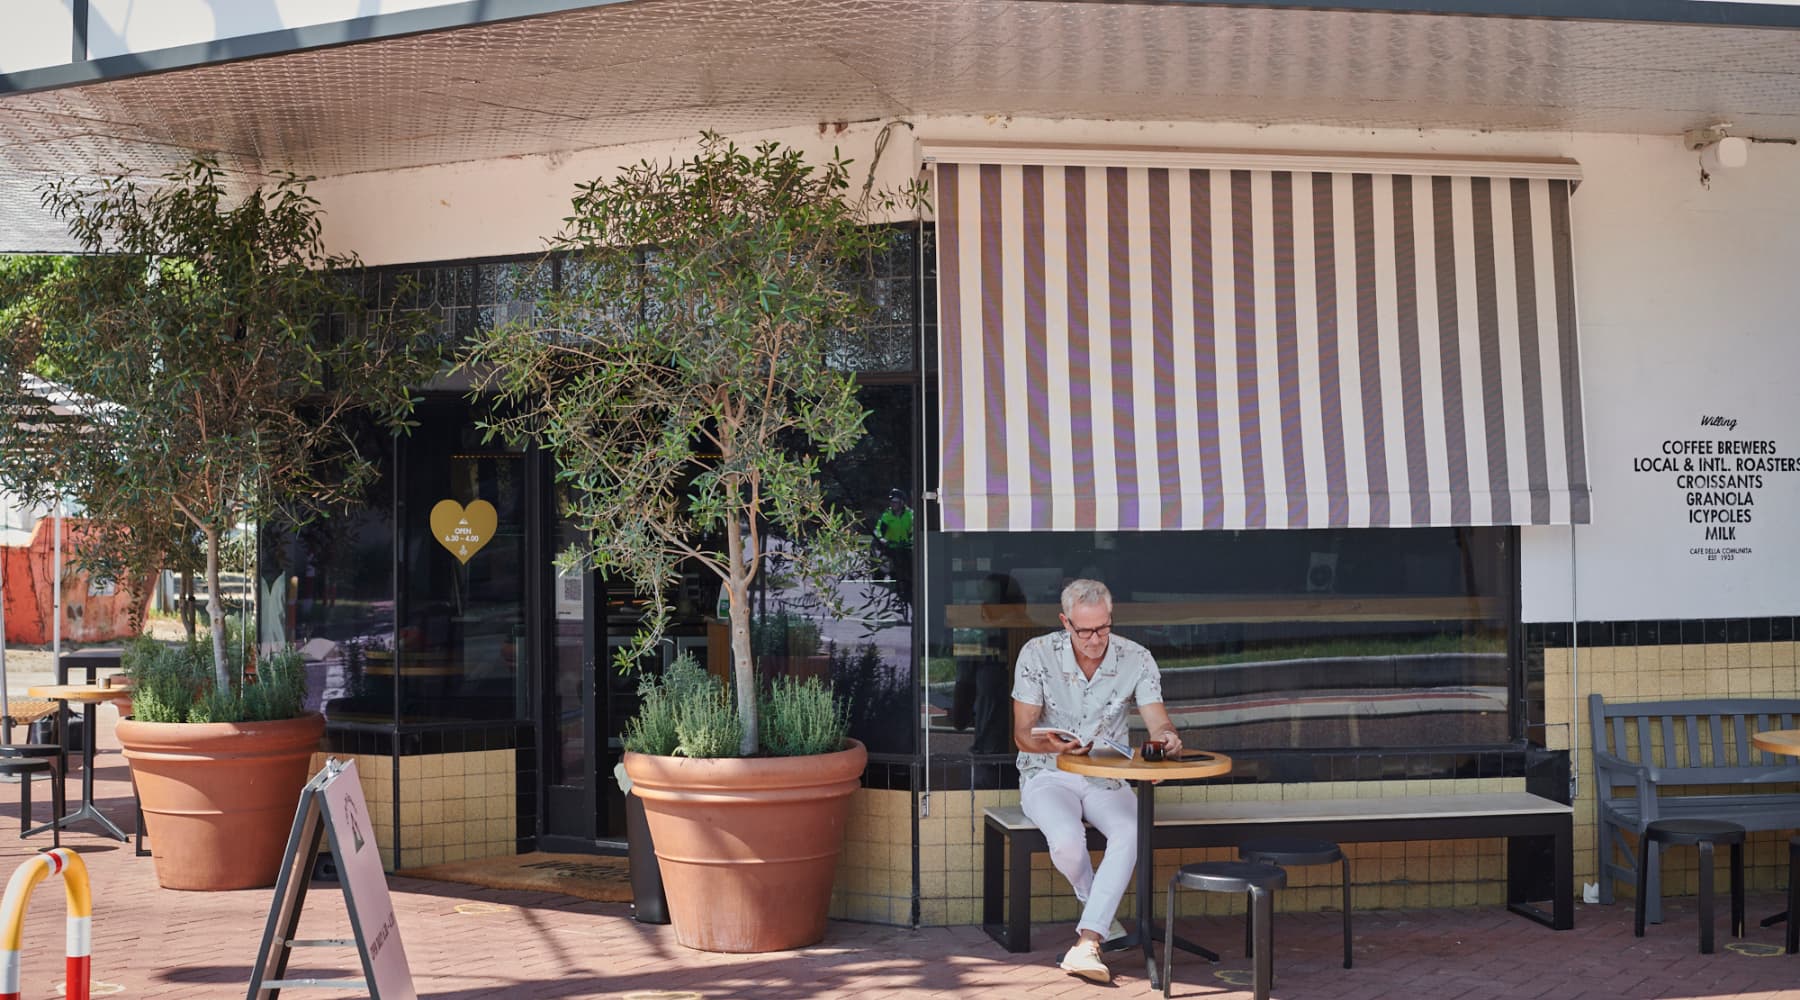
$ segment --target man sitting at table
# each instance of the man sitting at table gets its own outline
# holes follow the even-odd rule
[[[1181,742],[1164,707],[1158,667],[1148,650],[1134,641],[1112,635],[1112,597],[1106,585],[1092,579],[1074,579],[1061,594],[1063,631],[1037,636],[1020,648],[1012,691],[1014,741],[1018,748],[1022,810],[1044,833],[1052,860],[1084,905],[1076,941],[1059,964],[1067,973],[1098,983],[1111,983],[1111,973],[1100,957],[1101,942],[1125,935],[1115,916],[1136,864],[1136,806],[1133,793],[1122,781],[1081,776],[1057,769],[1056,754],[1085,754],[1100,737],[1128,746],[1127,714],[1134,702],[1152,737],[1170,754],[1180,753]],[[1106,848],[1097,872],[1086,848],[1084,819],[1105,834]],[[1033,731],[1034,727],[1052,727],[1074,733],[1077,739]]]

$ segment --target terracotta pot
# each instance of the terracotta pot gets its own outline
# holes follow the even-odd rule
[[[626,753],[623,761],[634,791],[643,801],[661,871],[670,918],[680,944],[701,950],[738,953],[788,950],[818,943],[824,936],[837,859],[842,846],[850,802],[866,764],[867,752],[860,742],[850,739],[842,752],[802,757],[695,759]]]
[[[213,890],[268,887],[275,883],[301,790],[309,778],[312,758],[323,734],[324,717],[314,714],[295,719],[252,723],[153,723],[121,719],[116,732],[138,788],[159,884],[172,889]]]

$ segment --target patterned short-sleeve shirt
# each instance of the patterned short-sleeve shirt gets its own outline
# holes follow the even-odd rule
[[[1071,639],[1065,630],[1034,637],[1022,647],[1016,664],[1012,697],[1019,702],[1043,706],[1037,725],[1069,729],[1086,742],[1105,736],[1123,744],[1129,739],[1128,714],[1134,705],[1163,703],[1159,670],[1151,653],[1139,643],[1114,634],[1091,680],[1083,675],[1075,660]],[[1055,755],[1021,752],[1016,760],[1023,781],[1038,772],[1057,770]],[[1097,779],[1117,787],[1123,783],[1107,779]]]

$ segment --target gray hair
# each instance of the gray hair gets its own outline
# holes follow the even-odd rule
[[[1079,605],[1098,605],[1104,607],[1110,614],[1113,604],[1113,599],[1110,591],[1104,583],[1091,579],[1076,579],[1067,584],[1061,594],[1061,606],[1063,614],[1068,615]]]

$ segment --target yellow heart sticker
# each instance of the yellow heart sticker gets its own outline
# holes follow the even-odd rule
[[[497,513],[492,504],[484,500],[476,500],[465,507],[453,500],[446,499],[435,504],[430,513],[430,522],[434,537],[464,564],[491,539],[497,524]]]

